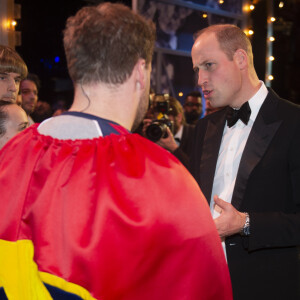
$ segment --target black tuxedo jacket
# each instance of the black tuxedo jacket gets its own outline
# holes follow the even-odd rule
[[[226,248],[228,263],[231,275],[234,294],[234,299],[244,300],[289,299],[300,299],[300,253],[299,249],[300,241],[300,108],[278,97],[271,89],[260,110],[254,123],[241,158],[232,199],[232,204],[237,210],[249,212],[251,236],[247,237],[234,235],[226,239]],[[195,132],[195,144],[191,155],[190,170],[197,181],[208,201],[210,202],[214,176],[225,123],[226,108],[208,116],[198,122]]]

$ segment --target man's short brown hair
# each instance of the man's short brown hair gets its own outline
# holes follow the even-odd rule
[[[76,15],[68,19],[64,33],[64,44],[70,77],[76,83],[86,84],[100,82],[111,84],[121,84],[129,78],[135,65],[140,58],[145,59],[147,65],[151,62],[156,34],[155,33],[155,27],[153,21],[146,21],[143,17],[132,11],[127,7],[121,4],[104,3],[97,6],[85,7],[78,11]]]
[[[197,32],[194,36],[195,41],[201,34],[207,33],[214,33],[219,43],[221,49],[227,56],[229,60],[232,60],[235,53],[238,49],[243,49],[247,54],[250,62],[253,66],[253,55],[251,43],[249,39],[245,33],[238,27],[234,25],[230,24],[216,24],[218,25],[213,25],[205,28]]]
[[[0,72],[3,73],[15,73],[20,74],[21,79],[23,79],[27,76],[28,72],[26,64],[16,51],[9,47],[8,46],[0,45]]]

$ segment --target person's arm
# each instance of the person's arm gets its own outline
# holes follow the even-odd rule
[[[286,198],[281,200],[285,203],[283,206],[287,205],[288,201],[293,203],[288,206],[294,205],[294,212],[289,213],[281,212],[249,212],[251,223],[250,229],[251,233],[248,243],[248,249],[253,250],[262,248],[277,247],[286,247],[300,245],[300,167],[300,122],[298,119],[298,127],[295,131],[294,136],[290,139],[292,140],[288,154],[288,178],[286,179],[290,185],[289,190],[286,194]]]
[[[227,237],[236,234],[240,234],[248,238],[247,245],[248,250],[254,250],[264,248],[297,246],[300,245],[300,213],[288,214],[280,212],[248,212],[249,218],[246,225],[246,214],[235,209],[231,204],[224,201],[216,196],[214,196],[214,201],[219,207],[220,216],[214,220],[220,237]],[[249,226],[246,236],[243,232],[245,225]]]

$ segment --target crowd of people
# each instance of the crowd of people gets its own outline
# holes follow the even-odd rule
[[[62,113],[67,109],[63,106],[52,108],[49,103],[38,99],[38,93],[41,85],[39,77],[36,74],[28,73],[27,66],[18,53],[10,47],[4,45],[0,45],[0,73],[1,77],[0,84],[0,124],[1,128],[0,135],[0,149],[15,135],[19,132],[25,129],[36,122],[39,123],[52,116],[58,115]],[[10,106],[11,103],[16,105]]]
[[[67,20],[63,38],[69,73],[74,86],[73,104],[68,111],[53,113],[47,104],[37,99],[40,83],[36,75],[28,73],[26,64],[16,51],[6,46],[0,46],[0,250],[0,299],[31,299],[180,300],[233,300],[300,299],[300,294],[300,108],[280,98],[257,77],[253,63],[251,42],[239,27],[227,24],[209,26],[196,33],[191,55],[201,92],[193,91],[186,96],[183,104],[171,95],[150,94],[151,64],[156,35],[155,24],[123,5],[107,3],[84,7]]]

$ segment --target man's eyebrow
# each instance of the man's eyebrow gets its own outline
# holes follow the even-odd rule
[[[0,75],[8,75],[8,73],[6,72],[0,72]]]

